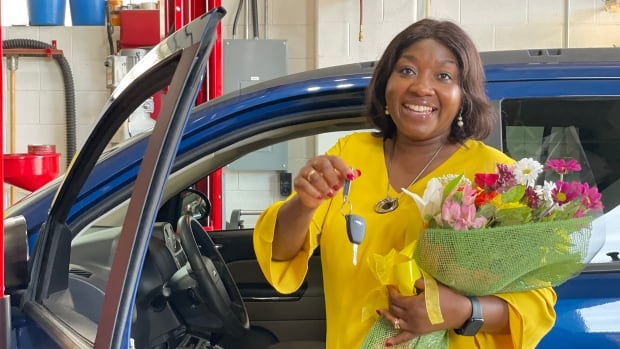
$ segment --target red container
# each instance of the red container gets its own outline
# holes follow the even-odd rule
[[[55,145],[28,145],[28,153],[4,154],[4,182],[29,191],[35,191],[58,176],[59,172],[59,160],[60,154],[55,152]]]
[[[120,48],[132,48],[151,47],[156,45],[162,40],[162,35],[160,25],[160,10],[124,9],[120,11]]]

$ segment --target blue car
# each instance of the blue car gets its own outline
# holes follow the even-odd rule
[[[286,196],[291,190],[291,176],[313,154],[321,152],[342,134],[371,127],[363,115],[364,94],[374,66],[372,62],[316,70],[264,82],[218,98],[197,107],[192,107],[214,36],[214,27],[225,12],[220,8],[205,15],[161,43],[144,58],[109,99],[94,130],[63,177],[38,190],[5,211],[7,256],[6,285],[11,298],[10,347],[18,348],[324,348],[325,317],[320,255],[311,258],[308,275],[300,289],[292,294],[280,294],[265,282],[252,249],[252,227],[258,213],[272,202]],[[620,213],[620,48],[516,51],[484,53],[488,92],[501,121],[487,142],[515,158],[533,157],[542,162],[549,158],[570,157],[579,160],[584,169],[576,179],[597,185],[603,195],[605,214],[596,220],[590,251],[591,262],[581,274],[557,288],[557,323],[538,348],[620,348]],[[116,145],[109,143],[117,129],[145,99],[168,85],[165,104],[153,130]],[[205,177],[224,171],[221,202],[214,202],[205,188]],[[215,206],[224,207],[218,214],[224,224],[213,226]]]

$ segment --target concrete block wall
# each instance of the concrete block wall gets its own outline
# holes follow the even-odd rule
[[[548,0],[544,1],[524,0],[433,0],[429,1],[387,0],[364,1],[363,18],[363,41],[358,41],[359,23],[359,1],[349,0],[317,0],[317,68],[360,61],[377,59],[394,35],[416,20],[426,17],[451,20],[461,25],[470,35],[480,51],[541,48],[586,47],[603,47],[618,46],[620,42],[620,14],[605,12],[603,0]]]
[[[294,73],[327,66],[378,59],[384,48],[395,34],[416,20],[427,16],[452,20],[460,24],[472,37],[480,50],[493,50],[556,47],[600,47],[617,45],[620,37],[620,14],[604,12],[602,0],[365,0],[363,11],[363,39],[359,40],[360,18],[360,2],[355,0],[259,0],[259,39],[284,39],[288,41],[288,73]],[[8,26],[3,11],[3,39],[26,38],[47,42],[57,41],[59,49],[63,50],[72,68],[76,87],[77,143],[78,147],[83,143],[109,93],[105,86],[105,71],[103,64],[108,45],[103,27],[44,27]],[[17,152],[25,152],[27,144],[38,143],[56,144],[59,152],[65,154],[64,92],[59,68],[53,61],[37,58],[20,58],[16,76]],[[230,195],[261,206],[279,198],[276,172],[245,173],[226,171],[226,190],[238,195]],[[313,140],[289,143],[289,171],[295,173],[315,151]],[[223,22],[223,37],[232,39],[233,23],[238,0],[223,0],[222,5],[229,11]],[[4,61],[4,151],[7,152],[9,72]],[[246,38],[245,11],[243,8],[237,23],[236,38]],[[232,208],[255,209],[259,207],[241,207],[232,199],[226,202],[227,212]],[[250,26],[248,31],[250,39],[253,34]],[[66,162],[64,158],[60,160],[63,168]]]

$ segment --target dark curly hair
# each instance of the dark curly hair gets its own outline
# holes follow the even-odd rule
[[[448,48],[457,59],[460,72],[460,87],[462,91],[462,100],[460,110],[464,125],[461,129],[453,122],[449,137],[451,141],[460,143],[470,138],[481,140],[487,137],[491,131],[496,120],[495,112],[485,93],[484,86],[484,71],[480,56],[472,40],[459,26],[452,22],[429,19],[423,19],[411,25],[398,34],[389,44],[374,69],[373,75],[366,92],[366,115],[374,126],[379,129],[384,139],[393,138],[396,131],[396,127],[391,117],[385,115],[385,91],[388,80],[402,52],[413,44],[424,39],[433,39]]]

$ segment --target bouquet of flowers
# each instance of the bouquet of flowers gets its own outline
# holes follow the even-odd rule
[[[438,291],[432,285],[435,280],[465,295],[478,296],[509,292],[515,292],[560,285],[583,269],[589,245],[593,215],[603,210],[600,193],[597,188],[581,182],[564,180],[565,174],[582,170],[577,160],[550,159],[544,166],[530,157],[510,165],[498,164],[496,173],[477,173],[473,183],[462,175],[448,175],[430,180],[422,197],[404,190],[415,200],[424,220],[424,228],[411,250],[413,259],[425,277],[427,306],[431,323],[443,322],[437,300],[431,293]],[[397,334],[392,325],[378,319],[370,332],[362,348],[371,348]],[[417,338],[399,348],[435,348],[448,346],[445,330]],[[537,182],[544,171],[557,175],[557,180]]]

